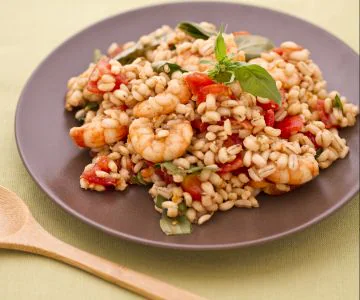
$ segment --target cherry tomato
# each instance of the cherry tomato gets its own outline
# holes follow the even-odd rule
[[[214,83],[216,84],[213,84],[201,87],[197,95],[198,96],[197,101],[197,103],[200,103],[205,101],[208,94],[220,95],[229,96],[232,94],[230,88],[223,84],[218,83]]]
[[[223,165],[221,165],[219,172],[222,173],[226,173],[235,171],[243,167],[243,161],[241,156],[240,154],[231,162],[227,163]]]
[[[196,72],[186,76],[185,79],[184,79],[188,86],[192,94],[197,95],[198,95],[200,89],[203,87],[214,83],[214,81],[207,75],[203,73]]]
[[[224,142],[223,145],[228,148],[229,147],[230,147],[237,144],[242,144],[242,140],[243,141],[239,136],[238,134],[234,134],[230,135]]]
[[[310,132],[304,132],[303,134],[309,138],[314,145],[317,150],[320,146],[317,144],[315,137],[315,135]]]
[[[265,122],[267,126],[273,127],[275,122],[275,115],[274,110],[270,109],[266,111],[264,116]]]
[[[208,124],[201,121],[201,119],[193,119],[195,120],[191,121],[191,126],[196,130],[201,133],[203,133],[207,131]]]
[[[193,200],[197,201],[201,201],[202,190],[201,187],[201,182],[197,175],[195,174],[191,174],[186,176],[181,184],[182,187],[184,191],[189,193],[192,197]]]
[[[103,74],[109,74],[115,78],[115,85],[113,89],[110,91],[113,91],[119,88],[121,84],[125,84],[129,83],[125,75],[121,74],[115,75],[111,73],[111,66],[109,62],[110,58],[105,57],[101,59],[100,59],[95,67],[93,72],[90,76],[96,71],[99,75],[97,79],[95,80],[91,80],[89,79],[87,86],[88,91],[95,94],[104,94],[105,92],[98,89],[97,84]]]
[[[282,121],[278,122],[275,123],[275,128],[277,128],[281,130],[281,137],[286,139],[290,137],[291,135],[295,134],[300,131],[303,127],[304,123],[301,117],[297,115],[295,116],[289,116],[285,117]]]
[[[318,99],[317,104],[317,112],[318,110],[320,120],[324,123],[326,128],[328,129],[334,127],[330,119],[330,118],[329,114],[326,113],[325,108],[325,100],[321,99]]]

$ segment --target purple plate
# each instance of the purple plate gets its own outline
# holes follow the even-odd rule
[[[257,209],[234,209],[225,213],[217,213],[211,221],[201,226],[195,226],[192,235],[167,237],[159,228],[159,215],[154,211],[152,202],[145,188],[131,187],[125,192],[113,192],[99,193],[80,190],[78,177],[90,159],[87,151],[81,151],[74,146],[68,135],[69,128],[75,125],[73,114],[64,111],[64,98],[67,80],[83,71],[91,60],[94,48],[106,49],[111,42],[116,41],[120,43],[135,39],[165,24],[174,25],[183,20],[201,21],[205,20],[218,24],[226,22],[228,31],[245,30],[268,37],[278,44],[283,41],[293,40],[311,50],[314,61],[319,64],[330,89],[338,90],[354,103],[358,105],[359,97],[359,56],[350,48],[341,41],[322,29],[297,18],[267,9],[237,4],[208,2],[166,4],[142,8],[117,15],[92,25],[64,42],[49,55],[34,72],[28,81],[20,97],[16,114],[16,138],[20,154],[29,172],[37,183],[53,200],[67,211],[89,224],[116,236],[148,245],[184,249],[223,249],[257,244],[276,239],[298,231],[318,222],[336,210],[351,199],[359,189],[359,125],[342,131],[341,135],[346,138],[351,150],[349,155],[321,173],[316,179],[296,190],[279,197],[259,196],[261,208]]]

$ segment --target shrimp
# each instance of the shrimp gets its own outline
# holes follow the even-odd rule
[[[128,132],[128,127],[122,124],[117,120],[109,118],[106,118],[101,121],[97,119],[80,127],[75,127],[71,128],[69,134],[77,146],[82,147],[97,148],[101,147],[107,144],[112,144],[123,139],[127,136]]]
[[[311,180],[319,174],[319,168],[318,163],[313,156],[297,156],[298,164],[296,168],[292,169],[288,167],[281,169],[277,167],[276,171],[267,177],[265,179],[275,183],[293,185],[301,185]]]
[[[179,101],[177,97],[172,94],[163,92],[153,97],[151,97],[147,100],[139,103],[133,108],[133,115],[136,117],[152,118],[160,115],[169,114],[176,110],[175,109]]]
[[[169,114],[175,111],[176,107],[178,103],[187,104],[191,97],[191,94],[187,86],[183,80],[174,79],[168,82],[168,88],[164,92],[152,97],[145,101],[139,103],[134,107],[133,112],[134,116],[137,117],[152,118],[160,115]]]
[[[134,120],[131,124],[129,130],[129,139],[136,153],[140,154],[146,160],[156,163],[175,159],[183,155],[190,144],[193,135],[193,131],[189,121],[185,120],[172,120],[167,123],[168,130],[159,130],[156,134],[154,131],[151,120],[146,118],[140,118]]]

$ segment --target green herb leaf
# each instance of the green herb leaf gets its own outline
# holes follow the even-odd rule
[[[175,218],[171,218],[167,217],[166,213],[165,209],[160,220],[160,226],[163,232],[167,235],[177,235],[190,234],[192,231],[192,226],[190,222],[187,218],[186,216],[179,216]]]
[[[281,96],[276,86],[275,80],[271,76],[265,69],[258,65],[253,64],[251,65],[241,65],[234,71],[236,79],[239,81],[241,86],[243,90],[255,96],[257,96],[270,99],[281,105]]]
[[[334,107],[339,108],[343,113],[343,105],[339,96],[338,97],[338,93],[335,97],[334,102]]]
[[[104,54],[102,54],[100,49],[94,49],[93,58],[93,62],[96,63],[98,62],[103,55]]]
[[[162,204],[163,202],[168,200],[168,199],[160,195],[157,195],[155,199],[155,203],[156,207],[160,208],[161,210],[162,208]]]
[[[324,150],[323,148],[318,148],[316,151],[316,153],[314,157],[315,157],[316,160],[321,154]]]
[[[260,57],[260,54],[274,48],[274,45],[272,41],[265,37],[256,35],[238,35],[234,37],[235,42],[239,50],[245,51],[246,61],[248,61],[253,58]]]
[[[137,174],[130,179],[130,183],[132,184],[143,185],[148,185],[149,183],[144,180],[142,174],[141,176],[141,172],[138,172]]]
[[[187,210],[187,207],[185,203],[184,202],[180,202],[182,203],[178,204],[178,208],[179,212],[182,212],[180,213],[185,214]]]
[[[115,60],[117,60],[123,65],[129,64],[139,57],[144,57],[147,51],[149,50],[153,50],[155,49],[160,45],[161,41],[165,40],[166,36],[167,35],[164,35],[159,37],[152,40],[151,43],[144,45],[140,43],[139,42],[132,46],[124,50],[114,57]]]
[[[190,22],[182,22],[178,24],[178,28],[187,34],[197,39],[202,39],[206,40],[211,36],[216,34],[216,32],[212,32],[208,31],[201,27],[198,23]]]
[[[220,30],[217,36],[215,44],[215,56],[218,62],[222,61],[226,56],[226,47],[225,42],[223,36],[223,25],[222,27],[221,25]]]
[[[99,107],[99,104],[96,102],[88,102],[85,106],[84,108],[86,112],[87,111],[91,110],[93,111],[97,111]]]
[[[212,65],[215,63],[213,61],[209,60],[202,59],[198,62],[201,64],[207,64]]]
[[[167,173],[171,175],[177,175],[186,176],[186,174],[190,174],[194,173],[199,172],[204,169],[207,169],[215,171],[219,168],[215,167],[209,166],[204,167],[200,167],[196,166],[190,168],[186,170],[178,167],[174,164],[171,162],[165,162],[160,164],[160,167],[166,169]]]
[[[166,62],[167,61],[157,61],[153,63],[152,66],[155,72],[159,73],[164,72],[170,75],[171,76],[174,72],[179,71],[183,73],[188,71],[181,68],[178,64]]]

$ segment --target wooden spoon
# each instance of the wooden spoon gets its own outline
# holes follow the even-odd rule
[[[83,270],[124,288],[151,299],[205,299],[191,293],[160,281],[143,274],[131,270],[71,246],[57,239],[50,234],[38,224],[23,201],[14,193],[0,186],[0,248],[18,250],[37,254],[49,257],[63,262]]]

